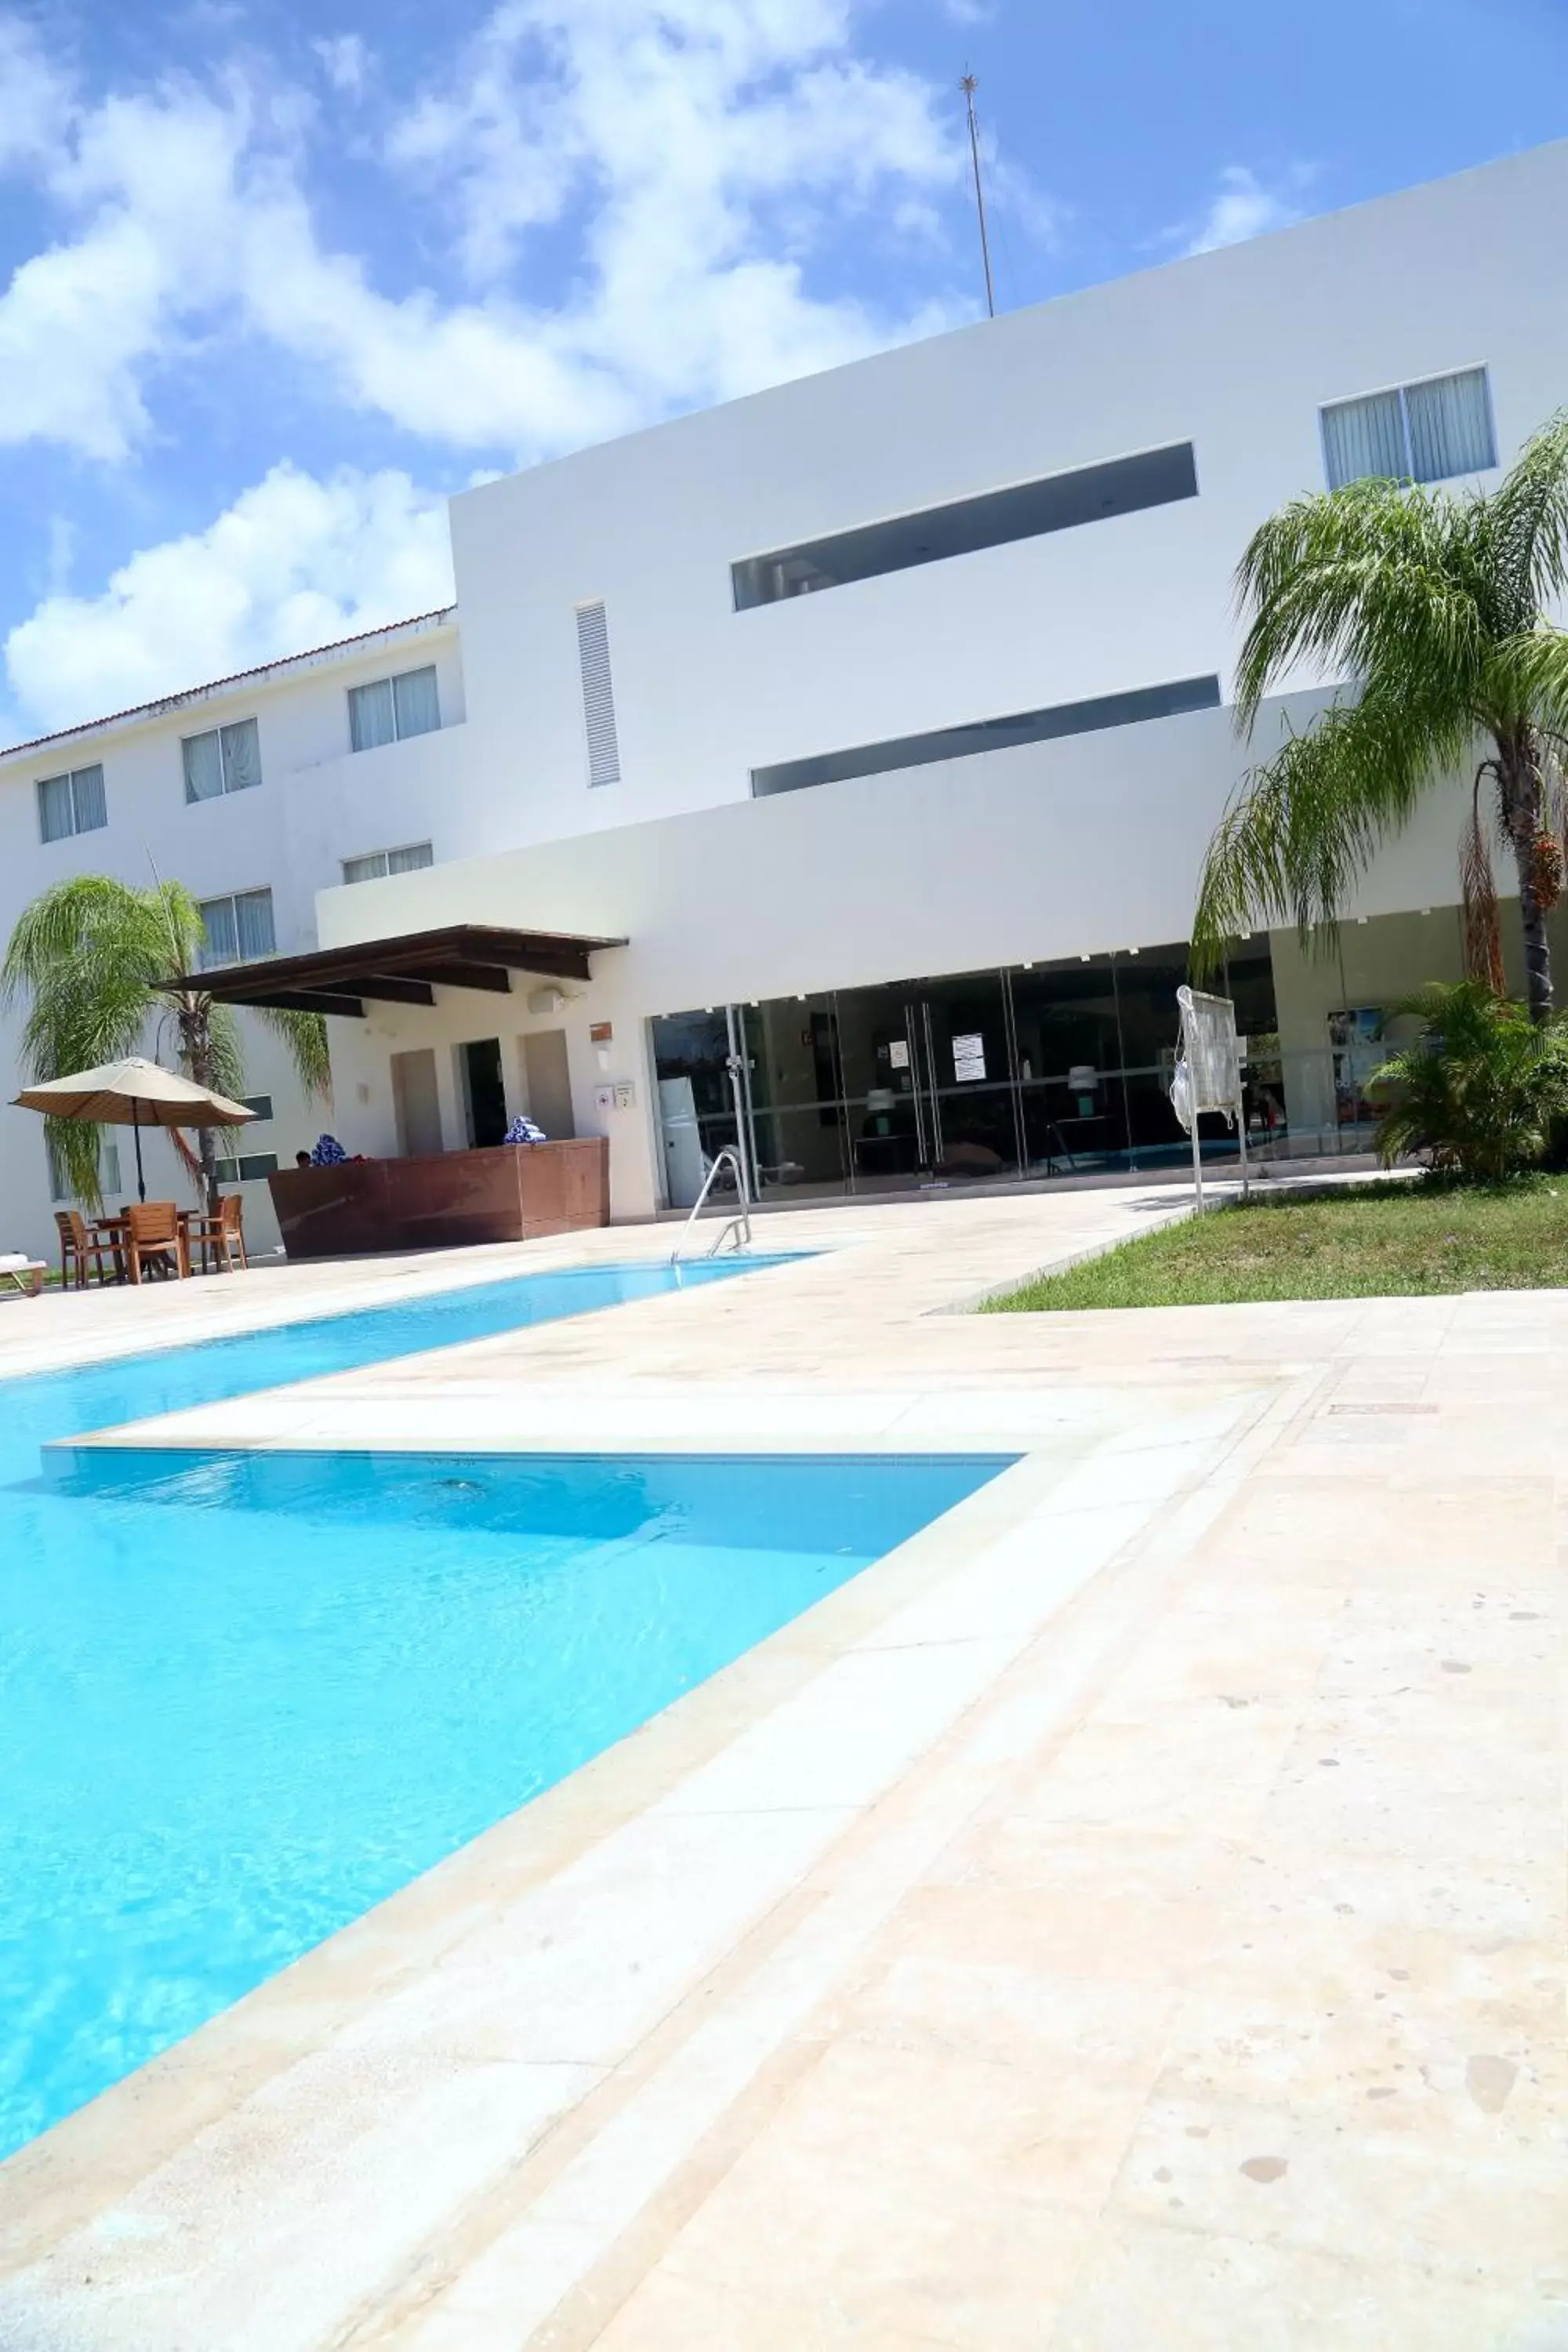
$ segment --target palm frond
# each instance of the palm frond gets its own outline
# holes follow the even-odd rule
[[[1304,733],[1289,735],[1275,757],[1246,774],[1233,793],[1205,856],[1193,928],[1191,959],[1194,978],[1201,981],[1217,971],[1228,944],[1262,924],[1292,922],[1304,940],[1321,926],[1333,927],[1355,881],[1383,841],[1404,826],[1430,779],[1453,762],[1474,738],[1467,722],[1437,698],[1428,709],[1369,690],[1358,701],[1336,703]]]
[[[1405,1154],[1426,1153],[1434,1170],[1472,1181],[1499,1182],[1542,1156],[1553,1123],[1568,1112],[1568,1035],[1560,1018],[1537,1024],[1521,1006],[1498,994],[1482,980],[1473,977],[1457,983],[1431,983],[1397,1007],[1390,1017],[1413,1016],[1422,1026],[1414,1044],[1395,1053],[1368,1081],[1368,1092],[1382,1102],[1375,1142],[1385,1165]]]
[[[323,1099],[330,1095],[331,1077],[328,1034],[324,1017],[319,1013],[259,1007],[250,1009],[254,1016],[287,1046],[294,1070],[308,1097]]]
[[[1568,587],[1568,411],[1559,411],[1530,440],[1496,492],[1486,502],[1499,569],[1506,573],[1518,604],[1509,625],[1513,632],[1528,631],[1540,609],[1556,600]]]
[[[1266,693],[1303,665],[1327,676],[1349,676],[1389,695],[1408,691],[1426,706],[1439,694],[1457,709],[1470,707],[1487,651],[1488,634],[1466,548],[1471,529],[1462,503],[1441,494],[1376,480],[1294,500],[1258,528],[1243,557],[1236,580],[1236,606],[1247,625],[1237,673],[1237,730],[1249,734]]]
[[[47,1148],[70,1198],[95,1214],[102,1210],[101,1171],[102,1128],[82,1122],[46,1117],[44,1123]]]
[[[1568,737],[1568,632],[1542,625],[1510,635],[1490,648],[1481,698],[1489,721],[1500,735],[1528,726],[1558,741]]]

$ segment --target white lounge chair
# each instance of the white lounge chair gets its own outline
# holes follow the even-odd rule
[[[17,1291],[24,1295],[36,1297],[41,1295],[47,1269],[44,1263],[16,1253],[0,1253],[0,1281],[7,1282]]]

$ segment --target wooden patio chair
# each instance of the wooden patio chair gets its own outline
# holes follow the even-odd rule
[[[130,1282],[140,1285],[143,1269],[165,1277],[172,1273],[182,1278],[190,1273],[186,1239],[174,1202],[132,1204],[125,1213],[126,1230],[123,1246]]]
[[[237,1192],[221,1197],[217,1213],[201,1213],[187,1218],[186,1228],[189,1242],[200,1250],[202,1269],[233,1271],[237,1262],[243,1270],[248,1265],[243,1232],[243,1199]]]
[[[89,1227],[79,1210],[56,1210],[55,1215],[61,1253],[61,1287],[87,1288],[89,1265],[100,1284],[117,1277],[110,1235],[95,1227]]]

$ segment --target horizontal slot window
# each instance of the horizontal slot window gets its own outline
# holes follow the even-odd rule
[[[1088,733],[1217,707],[1221,700],[1218,676],[1210,675],[814,756],[752,770],[752,795],[762,797],[826,783],[963,758],[1069,736]]]
[[[1195,497],[1197,485],[1193,446],[1183,443],[966,499],[738,562],[731,566],[735,608],[742,610]]]
[[[271,1153],[258,1153],[232,1158],[221,1158],[216,1160],[215,1171],[216,1181],[221,1184],[232,1184],[261,1180],[276,1171],[279,1164],[276,1155]]]

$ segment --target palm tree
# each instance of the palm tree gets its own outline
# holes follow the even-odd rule
[[[235,1012],[198,987],[165,992],[156,983],[196,968],[205,936],[198,904],[182,884],[160,881],[141,890],[105,876],[80,876],[56,884],[29,905],[16,921],[0,971],[0,1002],[28,1001],[21,1053],[28,1080],[36,1084],[135,1052],[152,1032],[154,1053],[167,1042],[188,1076],[232,1098],[244,1095],[244,1055]],[[257,1015],[284,1039],[308,1094],[325,1094],[331,1077],[324,1024],[320,1014],[261,1011]],[[98,1175],[100,1130],[80,1122],[48,1120],[46,1127],[70,1191],[95,1210],[102,1205]],[[175,1147],[213,1209],[218,1201],[215,1132],[203,1129],[195,1153],[175,1130]]]
[[[1228,940],[1265,922],[1293,920],[1303,936],[1335,922],[1351,887],[1383,841],[1405,826],[1423,796],[1476,763],[1461,857],[1467,971],[1501,991],[1504,983],[1489,839],[1494,827],[1516,860],[1530,1013],[1540,1022],[1552,1011],[1552,984],[1545,919],[1563,893],[1565,751],[1568,748],[1568,638],[1545,611],[1568,587],[1568,410],[1535,435],[1495,492],[1459,494],[1382,479],[1295,499],[1257,530],[1237,570],[1237,605],[1249,620],[1237,672],[1237,728],[1250,736],[1264,696],[1302,663],[1357,682],[1237,786],[1207,852],[1194,926],[1194,976],[1214,972]]]

